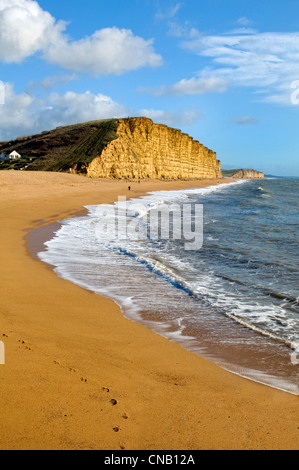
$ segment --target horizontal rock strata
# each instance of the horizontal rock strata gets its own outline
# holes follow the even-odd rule
[[[119,120],[117,131],[118,138],[111,141],[101,154],[88,165],[86,172],[89,177],[129,179],[145,179],[149,178],[162,179],[193,179],[218,178],[222,177],[220,161],[216,160],[216,154],[186,134],[177,129],[170,128],[165,125],[156,124],[148,118],[130,118]]]
[[[231,177],[245,179],[261,179],[265,178],[264,173],[254,170],[250,169],[242,169],[240,170]]]

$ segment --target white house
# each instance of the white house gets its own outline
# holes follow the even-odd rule
[[[9,154],[9,159],[12,160],[16,160],[21,158],[21,156],[18,152],[14,151]]]

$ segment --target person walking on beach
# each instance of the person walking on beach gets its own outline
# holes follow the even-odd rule
[[[131,190],[131,186],[129,186],[128,188],[129,192]]]

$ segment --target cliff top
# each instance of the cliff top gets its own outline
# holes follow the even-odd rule
[[[0,154],[8,155],[13,151],[17,152],[23,157],[15,161],[0,161],[0,169],[22,169],[34,171],[67,171],[72,167],[76,167],[77,171],[80,172],[80,168],[89,165],[94,158],[102,154],[103,151],[108,145],[112,141],[118,138],[117,131],[120,121],[126,121],[130,127],[134,128],[141,124],[145,124],[149,127],[156,125],[151,119],[144,117],[132,117],[126,118],[100,120],[58,127],[58,128],[29,136],[23,136],[9,142],[0,142]],[[163,129],[169,126],[159,124]],[[180,133],[182,132],[178,129],[173,129]]]
[[[263,173],[257,170],[245,168],[243,169],[221,170],[224,177],[228,177],[245,178],[260,178],[265,177]]]
[[[14,150],[18,152],[23,158],[15,162],[6,162],[1,164],[0,169],[8,169],[10,168],[19,169],[25,166],[25,169],[43,171],[66,171],[74,164],[82,163],[86,164],[90,163],[95,156],[101,154],[104,148],[113,140],[117,138],[118,119],[111,119],[109,120],[100,120],[60,127],[34,135],[21,137],[13,141],[0,143],[0,153],[8,154]]]

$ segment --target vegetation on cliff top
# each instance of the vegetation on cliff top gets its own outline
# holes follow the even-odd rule
[[[13,141],[0,143],[0,153],[8,154],[12,151],[15,150],[22,155],[22,159],[17,161],[7,162],[1,164],[0,169],[22,169],[34,171],[68,171],[72,168],[79,172],[84,173],[85,168],[95,157],[100,156],[105,147],[113,140],[117,138],[118,119],[110,119],[90,122],[61,127],[50,131],[46,131],[37,135],[21,137]]]
[[[222,173],[223,177],[227,177],[246,178],[263,178],[264,174],[261,172],[257,170],[249,169],[233,169],[231,170],[222,170]]]
[[[237,173],[239,170],[240,172],[240,169],[224,170],[222,168],[222,173],[224,177],[231,177]]]

